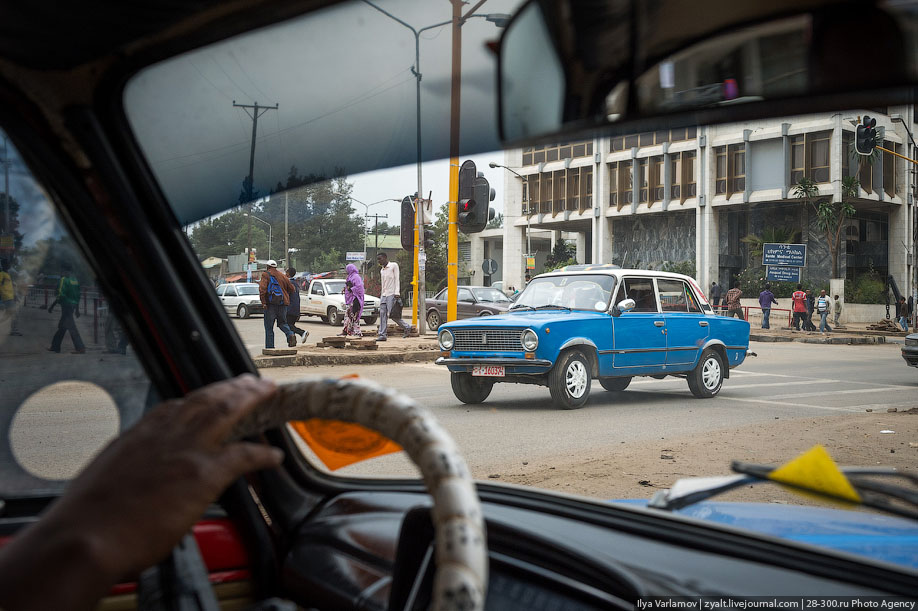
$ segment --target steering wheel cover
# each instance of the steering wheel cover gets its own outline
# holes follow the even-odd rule
[[[484,523],[479,499],[467,465],[452,439],[429,412],[409,397],[370,381],[359,379],[334,380],[308,379],[280,386],[273,399],[251,414],[234,428],[232,439],[241,439],[284,424],[290,420],[331,419],[360,424],[376,431],[401,445],[420,471],[423,480],[433,500],[432,515],[436,538],[437,566],[434,582],[433,609],[440,611],[476,611],[484,608],[488,571],[487,545]]]

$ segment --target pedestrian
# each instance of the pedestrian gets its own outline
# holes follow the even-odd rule
[[[908,332],[908,318],[909,312],[905,297],[900,297],[900,298],[896,305],[896,316],[900,326],[901,326],[903,331]]]
[[[343,330],[341,335],[348,336],[362,337],[362,332],[360,326],[360,321],[364,306],[364,300],[365,294],[363,282],[358,269],[354,264],[348,264],[346,268],[347,275],[345,291],[345,302],[347,306],[347,312],[345,318]]]
[[[10,319],[10,328],[9,335],[14,336],[21,336],[22,334],[18,329],[18,300],[13,279],[10,270],[10,263],[5,259],[0,262],[0,312],[4,312],[4,318]]]
[[[713,305],[716,315],[718,312],[718,308],[720,304],[722,293],[721,287],[716,282],[712,282],[711,291],[710,290]]]
[[[296,343],[296,336],[287,324],[287,307],[290,302],[290,296],[295,289],[286,275],[278,270],[276,261],[268,260],[266,270],[262,273],[259,283],[259,290],[260,300],[264,308],[265,349],[274,349],[274,323],[282,331],[287,339],[287,347],[294,347]]]
[[[734,283],[731,289],[727,291],[726,298],[727,316],[732,318],[734,315],[738,318],[745,320],[740,301],[743,292],[738,288],[738,283]]]
[[[763,318],[761,328],[764,329],[770,329],[770,312],[772,304],[779,305],[770,289],[770,284],[766,284],[764,289],[760,294],[759,301],[763,314]]]
[[[820,320],[821,320],[819,329],[822,334],[825,334],[828,326],[827,321],[828,314],[831,312],[831,307],[832,303],[825,290],[823,289],[815,300],[814,308],[816,313],[820,315]]]
[[[394,322],[404,330],[404,338],[409,337],[410,327],[401,317],[400,310],[396,315],[396,300],[400,300],[399,268],[397,263],[389,261],[387,253],[382,252],[377,255],[377,262],[381,268],[380,277],[381,281],[380,302],[380,320],[377,341],[386,341],[387,337],[389,316],[392,312]]]
[[[834,315],[834,323],[836,327],[839,325],[839,320],[842,309],[842,304],[839,295],[836,294],[834,297],[833,309]]]
[[[815,301],[815,297],[812,293],[812,289],[808,289],[805,291],[806,297],[806,316],[804,322],[804,330],[809,332],[818,330],[812,320],[812,316],[814,309]]]
[[[293,289],[289,295],[289,304],[287,308],[286,321],[292,332],[301,337],[301,343],[305,344],[310,331],[296,327],[296,323],[300,318],[301,314],[300,305],[300,289],[294,277],[297,272],[295,268],[291,267],[286,270],[287,277],[290,279]]]
[[[530,273],[527,272],[525,275],[525,279],[524,288],[529,284],[532,278],[530,274]]]
[[[50,314],[56,305],[60,303],[61,313],[57,330],[53,337],[51,347],[47,350],[59,353],[61,349],[61,345],[65,334],[69,332],[74,347],[73,354],[84,354],[86,351],[74,318],[79,318],[79,303],[81,292],[79,280],[73,274],[71,266],[65,265],[58,287],[57,297],[47,310]]]
[[[797,284],[796,290],[792,295],[794,331],[801,331],[801,323],[805,332],[806,329],[806,323],[805,325],[807,307],[806,303],[807,299],[806,293],[802,289],[802,284]]]

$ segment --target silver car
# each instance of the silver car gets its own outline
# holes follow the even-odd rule
[[[219,285],[216,290],[221,303],[226,311],[230,314],[234,313],[240,318],[247,318],[252,314],[264,314],[264,309],[259,296],[259,285],[255,283],[232,283]]]

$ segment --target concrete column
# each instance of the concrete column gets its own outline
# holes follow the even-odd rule
[[[662,144],[663,156],[663,182],[664,192],[662,200],[662,210],[667,212],[671,199],[671,189],[673,177],[672,175],[671,160],[672,156],[669,152],[669,141]]]
[[[485,258],[485,240],[478,234],[472,234],[470,237],[470,259],[468,263],[468,268],[471,285],[483,285],[483,280],[482,263]],[[462,266],[460,261],[460,268]]]
[[[503,232],[503,244],[501,261],[502,275],[506,286],[522,287],[525,269],[526,235],[526,218],[522,213],[522,181],[510,172],[504,171],[504,200],[505,218]],[[521,164],[521,156],[516,163],[507,163],[512,166]]]
[[[553,230],[551,234],[551,249],[553,250],[558,242],[562,241],[563,237],[562,235],[562,231],[558,230]]]
[[[751,151],[750,138],[752,130],[748,129],[743,129],[744,151],[744,161],[745,167],[744,174],[745,178],[744,183],[743,202],[748,204],[751,193],[751,182],[750,178],[751,159],[752,155]]]
[[[791,174],[791,150],[789,133],[790,125],[789,123],[781,123],[781,129],[783,146],[784,178],[784,184],[782,187],[782,199],[787,199],[790,188]]]
[[[909,242],[908,212],[907,206],[893,204],[891,208],[889,218],[888,249],[889,265],[889,272],[895,279],[901,291],[908,286],[908,259],[906,246]]]
[[[585,253],[586,255],[586,236],[585,232],[576,232],[576,259],[577,263],[582,264],[586,262]]]

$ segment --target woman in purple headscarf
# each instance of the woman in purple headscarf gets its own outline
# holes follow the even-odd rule
[[[345,301],[347,308],[343,331],[341,335],[350,336],[362,337],[362,333],[360,327],[360,319],[363,311],[365,295],[363,281],[359,274],[358,269],[354,264],[348,264],[346,268],[347,275],[345,293]]]

